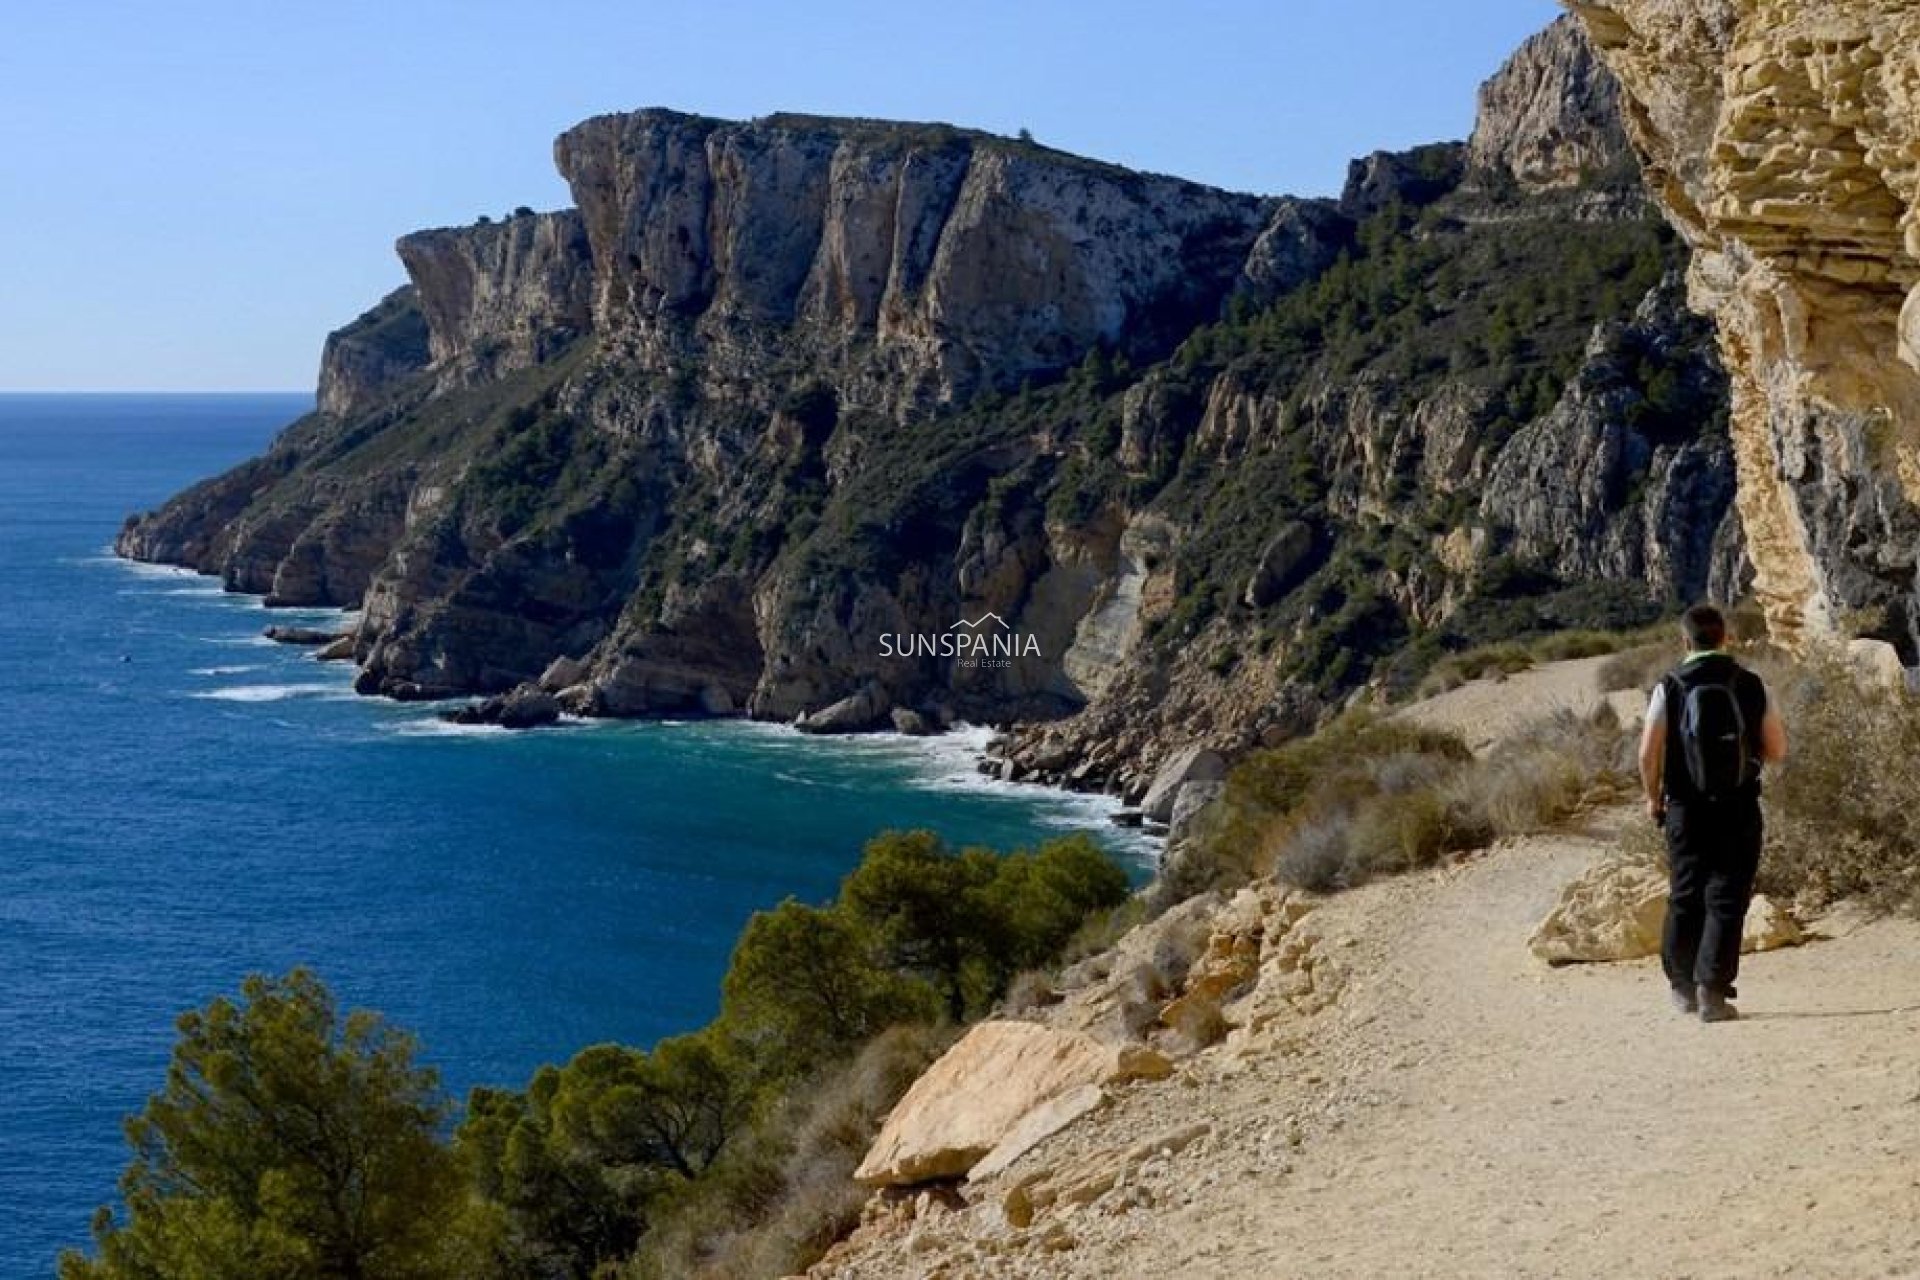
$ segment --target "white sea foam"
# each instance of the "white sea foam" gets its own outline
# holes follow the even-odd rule
[[[516,732],[497,725],[487,724],[463,724],[447,721],[434,716],[410,718],[394,721],[382,726],[388,732],[407,737],[451,737],[464,738],[509,736]]]
[[[275,702],[295,698],[334,698],[341,695],[340,686],[332,684],[257,684],[230,686],[190,694],[194,698],[210,700],[249,703]]]
[[[262,664],[241,664],[206,667],[191,670],[190,674],[203,677],[219,677],[249,673],[263,669]]]
[[[198,573],[194,570],[179,566],[154,564],[124,559],[112,554],[110,547],[97,556],[86,558],[83,563],[110,565],[135,577],[173,580],[202,578],[218,586],[219,579]]]
[[[1117,828],[1111,817],[1126,807],[1117,796],[1011,782],[981,771],[979,766],[997,732],[990,726],[961,724],[939,735],[914,736],[888,732],[822,737],[803,734],[787,723],[737,720],[723,722],[729,730],[754,735],[799,750],[833,751],[845,757],[879,760],[906,766],[905,785],[922,790],[973,793],[1018,801],[1030,807],[1039,825],[1061,831],[1098,830],[1106,844],[1128,860],[1148,869],[1157,865],[1164,841],[1136,828]],[[779,776],[795,782],[811,780],[783,772]]]

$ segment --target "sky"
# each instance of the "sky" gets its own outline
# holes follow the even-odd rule
[[[1476,87],[1524,37],[1556,16],[1554,0],[951,0],[940,4],[865,0],[328,0],[324,3],[223,0],[72,0],[10,4],[0,11],[0,390],[310,390],[323,338],[405,280],[391,244],[412,229],[571,203],[551,163],[551,138],[586,116],[653,105],[740,119],[781,110],[946,122],[1011,134],[1024,127],[1049,146],[1238,190],[1308,195],[1337,193],[1349,157],[1468,133]]]

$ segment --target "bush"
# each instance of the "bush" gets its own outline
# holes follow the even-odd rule
[[[1601,666],[1597,674],[1598,687],[1603,693],[1630,690],[1649,691],[1660,678],[1681,656],[1677,647],[1672,641],[1656,641],[1621,650]]]
[[[1481,847],[1493,838],[1546,829],[1565,820],[1604,791],[1629,786],[1633,770],[1631,745],[1609,708],[1583,720],[1563,712],[1480,760],[1450,750],[1392,751],[1359,762],[1346,757],[1325,769],[1303,790],[1293,811],[1272,824],[1269,839],[1276,878],[1296,887],[1321,892],[1356,886],[1372,877],[1434,865],[1450,855]]]
[[[1417,687],[1416,696],[1421,698],[1434,696],[1478,679],[1493,675],[1511,675],[1531,668],[1536,661],[1526,648],[1516,644],[1498,644],[1480,647],[1446,657],[1437,662]]]
[[[655,1202],[650,1230],[626,1274],[637,1280],[729,1280],[733,1277],[787,1275],[803,1271],[855,1226],[869,1193],[850,1177],[893,1105],[951,1038],[928,1027],[895,1027],[872,1039],[850,1062],[823,1070],[790,1093],[721,1157],[702,1180]]]
[[[1903,693],[1861,680],[1836,656],[1795,667],[1772,661],[1759,664],[1787,725],[1791,750],[1787,762],[1769,769],[1763,793],[1768,834],[1759,878],[1762,891],[1815,905],[1854,895],[1887,909],[1920,910],[1920,730],[1920,703]]]
[[[1352,886],[1348,839],[1348,824],[1338,816],[1306,823],[1293,831],[1276,859],[1275,872],[1277,878],[1290,885],[1313,892],[1328,893]]]

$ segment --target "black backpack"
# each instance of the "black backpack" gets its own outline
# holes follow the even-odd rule
[[[1746,716],[1736,684],[1743,672],[1734,665],[1722,679],[1700,679],[1684,683],[1677,675],[1668,677],[1667,712],[1676,725],[1685,773],[1694,790],[1706,800],[1729,798],[1750,786],[1757,775]]]

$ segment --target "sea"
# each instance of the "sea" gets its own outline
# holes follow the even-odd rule
[[[788,898],[824,901],[880,829],[931,828],[956,843],[1009,849],[1088,829],[1140,877],[1152,864],[1152,845],[1110,824],[1111,801],[989,781],[974,768],[986,734],[966,729],[937,739],[804,737],[785,727],[741,722],[580,722],[521,734],[443,724],[432,708],[355,697],[349,668],[262,638],[267,623],[337,624],[333,611],[271,610],[194,573],[117,561],[109,547],[122,518],[253,454],[312,402],[304,396],[0,396],[0,1280],[49,1276],[61,1247],[86,1245],[91,1211],[111,1198],[127,1157],[120,1122],[162,1084],[177,1016],[259,973],[311,966],[349,1007],[375,1008],[415,1034],[456,1098],[475,1084],[511,1085],[595,1042],[650,1043],[710,1019],[733,940],[751,914]]]

